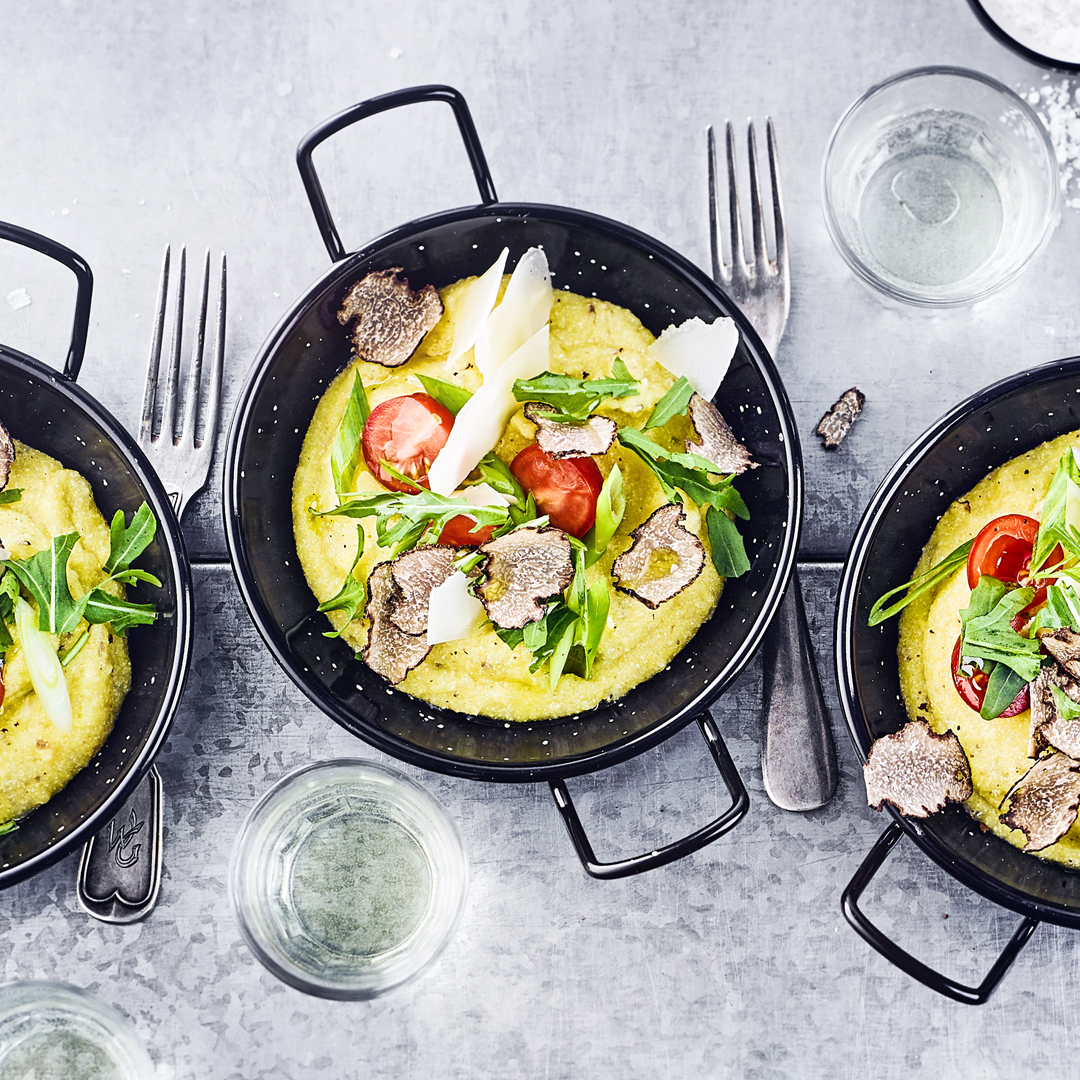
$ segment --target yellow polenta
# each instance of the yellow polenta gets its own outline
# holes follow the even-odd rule
[[[574,714],[620,696],[667,665],[713,611],[723,584],[707,556],[702,574],[687,589],[655,610],[612,588],[608,621],[589,680],[565,673],[552,694],[546,665],[534,674],[529,672],[531,653],[521,644],[512,653],[490,626],[469,638],[438,645],[398,686],[418,698],[459,711],[516,721]],[[483,382],[469,352],[453,365],[448,363],[455,312],[469,278],[441,291],[445,314],[406,364],[393,369],[356,361],[335,379],[318,405],[306,436],[293,486],[293,514],[297,550],[310,587],[321,603],[337,594],[356,553],[356,523],[345,519],[312,517],[309,507],[332,508],[336,501],[330,458],[332,443],[347,402],[355,372],[358,368],[372,407],[389,398],[423,390],[415,374],[431,375],[475,391]],[[621,424],[640,427],[675,378],[646,356],[654,337],[629,310],[558,290],[550,317],[550,371],[575,377],[606,378],[617,355],[640,384],[640,395],[606,402],[597,411]],[[617,462],[623,475],[627,506],[623,522],[603,557],[588,572],[590,582],[609,577],[613,560],[631,545],[630,532],[667,501],[657,481],[636,455],[616,445],[596,461],[605,478]],[[534,439],[535,427],[517,408],[495,450],[506,463]],[[694,429],[684,417],[677,417],[653,436],[667,448],[681,450]],[[374,523],[366,520],[366,548],[355,575],[365,581],[374,565],[390,556],[376,547]],[[342,635],[356,649],[367,643],[367,622],[357,620]],[[704,523],[695,506],[687,504],[685,526],[708,544]],[[361,463],[355,482],[355,490],[383,490]],[[343,613],[331,612],[328,617],[340,628]]]
[[[971,764],[973,793],[965,806],[980,823],[1018,847],[1024,847],[1024,833],[1010,829],[999,820],[1002,803],[1011,787],[1034,764],[1028,756],[1031,714],[1026,710],[1012,717],[984,720],[961,700],[954,687],[951,672],[951,654],[960,630],[959,610],[968,606],[970,593],[964,566],[935,590],[914,601],[900,616],[899,664],[903,698],[910,717],[926,719],[939,734],[951,728],[959,738]],[[965,541],[974,537],[990,520],[1010,512],[1036,517],[1062,454],[1071,446],[1080,446],[1080,432],[1073,432],[1046,443],[996,469],[949,508],[936,527],[913,574],[917,575],[929,569]],[[1080,822],[1056,843],[1036,854],[1080,868]]]
[[[33,690],[15,628],[11,628],[16,642],[3,668],[4,695],[0,713],[0,822],[21,817],[59,791],[97,752],[108,735],[130,684],[131,673],[126,644],[105,624],[89,626],[83,623],[59,642],[61,653],[88,628],[89,640],[65,670],[73,714],[72,730],[64,733],[50,722]],[[79,473],[63,467],[58,461],[18,442],[7,487],[23,491],[19,501],[0,505],[0,539],[14,560],[24,559],[49,546],[53,537],[77,530],[80,535],[68,561],[68,583],[72,596],[79,599],[106,578],[102,567],[110,555],[110,530],[94,501],[90,485]]]

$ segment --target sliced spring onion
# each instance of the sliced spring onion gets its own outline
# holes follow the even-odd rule
[[[61,659],[61,664],[64,668],[69,665],[83,649],[89,639],[89,630],[85,630],[82,634],[72,646],[65,653]]]
[[[26,601],[20,596],[15,602],[15,615],[17,629],[33,687],[49,719],[59,730],[67,732],[72,728],[72,711],[68,689],[62,666],[49,635],[38,629],[35,613]]]

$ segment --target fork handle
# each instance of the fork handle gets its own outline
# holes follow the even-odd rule
[[[312,160],[312,151],[327,138],[360,120],[401,106],[427,101],[444,101],[452,107],[478,186],[482,205],[488,205],[498,200],[483,150],[466,102],[459,91],[447,85],[425,85],[406,88],[368,99],[341,112],[315,128],[302,139],[297,150],[297,164],[319,229],[332,261],[341,261],[347,254],[333,219]]]
[[[89,266],[83,258],[67,247],[45,236],[9,223],[0,222],[0,238],[37,251],[59,262],[73,272],[76,278],[77,292],[72,334],[62,374],[72,381],[76,381],[80,371],[85,351],[93,287],[93,276]]]
[[[824,806],[832,797],[839,779],[836,754],[807,624],[798,575],[795,570],[780,606],[766,634],[763,651],[764,667],[763,707],[765,726],[765,742],[762,757],[763,784],[773,804],[790,811],[806,811]]]

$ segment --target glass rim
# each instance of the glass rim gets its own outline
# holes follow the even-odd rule
[[[1060,216],[1062,201],[1059,165],[1050,135],[1036,112],[1014,91],[996,79],[975,70],[952,65],[928,65],[902,71],[870,87],[846,108],[834,126],[828,140],[821,167],[822,202],[826,228],[835,247],[850,269],[864,282],[883,295],[913,306],[938,310],[966,306],[982,300],[1004,288],[1018,277],[1047,245]],[[872,99],[900,84],[927,77],[951,77],[981,84],[1003,97],[1020,111],[1039,138],[1050,166],[1049,203],[1038,238],[1022,256],[1003,273],[974,290],[941,295],[928,294],[916,286],[906,287],[877,273],[861,259],[848,242],[833,205],[829,177],[839,137],[853,116]]]

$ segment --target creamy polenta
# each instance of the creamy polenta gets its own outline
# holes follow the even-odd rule
[[[84,622],[57,642],[61,655],[88,630],[90,636],[64,669],[72,708],[72,727],[64,732],[50,721],[32,686],[24,654],[14,627],[15,647],[9,651],[3,669],[4,698],[0,707],[0,823],[17,819],[48,800],[91,760],[108,736],[132,678],[126,643],[105,624],[88,625]],[[110,529],[94,502],[91,486],[81,475],[45,454],[18,443],[6,489],[21,489],[20,499],[0,505],[0,539],[12,560],[22,560],[48,548],[53,537],[76,531],[80,534],[67,563],[67,584],[74,598],[84,596],[108,577],[102,568],[110,556]]]
[[[620,696],[667,665],[688,642],[717,603],[723,583],[707,556],[701,574],[682,592],[653,611],[633,597],[612,589],[606,628],[589,679],[564,673],[552,693],[546,668],[530,673],[531,652],[520,644],[511,651],[489,624],[471,637],[434,646],[426,658],[403,679],[400,688],[425,701],[467,713],[520,721],[578,713]],[[453,365],[447,361],[467,279],[441,291],[444,315],[405,365],[391,369],[357,360],[337,377],[320,401],[305,439],[293,486],[293,514],[297,551],[311,589],[321,603],[337,594],[353,562],[357,545],[356,521],[311,515],[310,507],[334,507],[336,498],[330,450],[358,370],[373,408],[386,399],[422,390],[417,373],[452,382],[473,393],[482,384],[471,350]],[[557,290],[550,316],[550,371],[579,378],[607,378],[617,356],[639,382],[640,395],[605,401],[596,413],[639,428],[675,378],[645,354],[654,337],[629,310],[608,303]],[[635,454],[616,444],[595,460],[605,478],[617,462],[622,473],[627,505],[622,523],[602,558],[587,571],[590,582],[611,578],[612,562],[631,545],[631,531],[668,501],[655,477]],[[535,439],[536,427],[517,408],[494,451],[506,463]],[[687,418],[679,415],[651,434],[664,448],[682,451],[695,430]],[[374,523],[367,519],[365,551],[354,573],[357,580],[366,581],[373,567],[390,556],[376,545]],[[703,513],[688,502],[684,526],[708,545]],[[357,649],[367,642],[367,622],[358,618],[346,626],[342,637]],[[382,490],[361,461],[353,484],[356,491]],[[337,629],[347,620],[341,611],[327,615]]]
[[[960,630],[959,610],[968,606],[970,593],[964,566],[934,590],[916,599],[903,612],[900,619],[899,668],[904,705],[912,719],[925,719],[939,734],[951,729],[960,740],[971,766],[973,793],[965,806],[982,825],[1021,849],[1025,843],[1024,832],[1011,829],[998,818],[1008,791],[1034,764],[1029,755],[1030,711],[1026,709],[1015,716],[984,720],[961,699],[954,686],[951,665],[952,652]],[[912,576],[925,572],[997,517],[1011,512],[1036,517],[1061,457],[1068,448],[1080,446],[1080,432],[1073,432],[1048,442],[994,470],[962,498],[956,500],[939,521]],[[1080,822],[1055,843],[1036,854],[1080,868]]]

